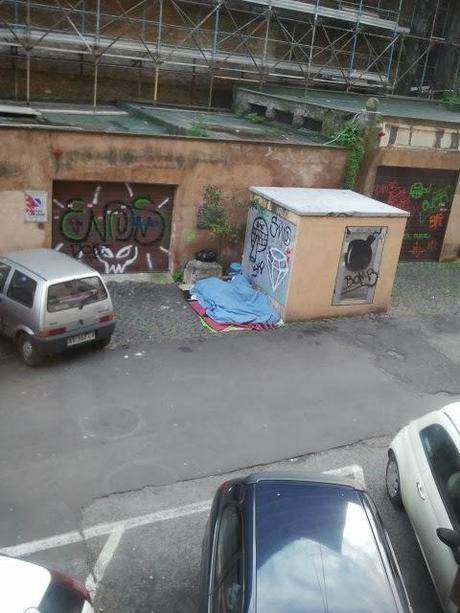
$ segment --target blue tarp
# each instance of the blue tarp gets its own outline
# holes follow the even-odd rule
[[[214,321],[221,323],[233,323],[237,324],[248,323],[276,324],[280,318],[267,296],[261,292],[254,289],[244,275],[238,274],[231,281],[225,282],[217,278],[208,278],[197,281],[191,289],[191,293],[196,296],[200,304]]]

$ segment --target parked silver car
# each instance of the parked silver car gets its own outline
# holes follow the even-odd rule
[[[394,505],[404,507],[411,522],[444,611],[448,613],[458,613],[460,605],[460,402],[455,402],[411,422],[396,435],[389,447],[386,477],[387,492]]]
[[[86,265],[51,249],[34,249],[7,253],[0,256],[0,333],[10,338],[15,342],[20,356],[25,363],[31,366],[38,365],[45,356],[59,353],[90,342],[101,348],[108,344],[115,327],[113,305],[107,288],[99,273]]]

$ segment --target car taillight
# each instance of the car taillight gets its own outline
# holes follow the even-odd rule
[[[39,337],[48,337],[57,335],[62,334],[66,332],[66,327],[61,327],[59,328],[55,328],[44,330],[40,330],[38,334]]]
[[[113,313],[111,314],[109,314],[99,317],[99,322],[102,323],[112,321],[114,317]]]
[[[61,587],[69,590],[77,594],[86,601],[91,602],[91,597],[87,589],[80,583],[71,577],[65,575],[57,571],[50,570],[52,581]]]

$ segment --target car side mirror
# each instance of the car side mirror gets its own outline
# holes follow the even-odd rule
[[[460,535],[458,532],[451,529],[443,528],[439,528],[435,531],[440,541],[446,545],[451,549],[456,562],[460,565]]]

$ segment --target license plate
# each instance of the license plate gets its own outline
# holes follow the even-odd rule
[[[91,331],[93,332],[84,333],[71,337],[67,339],[67,346],[72,346],[90,341],[95,340],[96,334],[95,336],[95,331]]]

